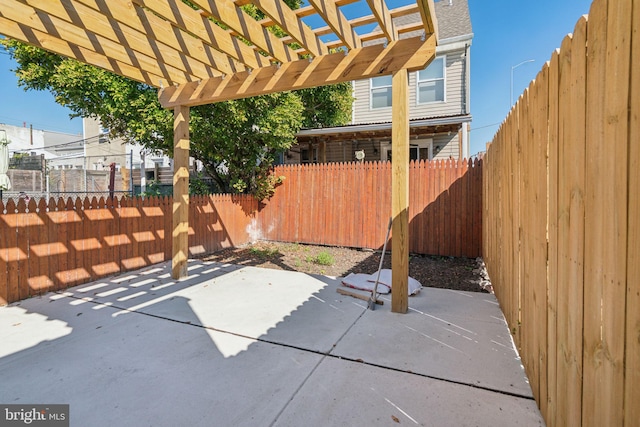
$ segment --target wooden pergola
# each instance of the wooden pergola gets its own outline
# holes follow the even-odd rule
[[[434,59],[437,40],[437,28],[433,0],[417,0],[414,4],[390,9],[384,0],[308,0],[300,9],[292,10],[281,0],[190,0],[192,7],[180,0],[0,0],[0,33],[7,36],[156,87],[161,105],[174,110],[174,183],[172,276],[177,279],[187,276],[188,241],[188,207],[189,107],[198,105],[392,74],[392,204],[393,232],[392,255],[392,311],[405,313],[408,308],[408,202],[409,131],[408,72],[422,69]],[[420,12],[421,22],[405,26],[395,25],[394,17]],[[346,18],[346,7],[357,2],[365,12],[361,16]],[[244,10],[246,5],[252,5],[264,13],[265,19],[256,20]],[[268,28],[278,26],[285,35],[278,36]],[[304,23],[312,21],[324,23],[314,28]],[[422,36],[402,37],[419,30]]]

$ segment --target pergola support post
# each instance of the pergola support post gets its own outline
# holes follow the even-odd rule
[[[409,114],[408,72],[405,68],[394,73],[392,77],[392,295],[391,312],[406,313],[408,309],[409,233],[408,227],[409,207]]]
[[[174,110],[174,157],[173,196],[173,221],[172,244],[172,278],[177,279],[187,277],[188,273],[187,265],[188,257],[188,240],[189,192],[189,152],[190,148],[189,129],[189,115],[190,111],[188,106],[176,106]]]

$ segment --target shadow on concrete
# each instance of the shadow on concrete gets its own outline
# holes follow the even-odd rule
[[[493,297],[432,289],[411,300],[412,311],[406,316],[391,314],[388,305],[368,312],[365,302],[337,294],[338,280],[322,276],[194,261],[189,263],[189,279],[172,281],[167,263],[0,308],[1,341],[0,370],[3,380],[0,401],[8,403],[70,403],[72,424],[101,426],[112,425],[378,425],[400,420],[432,425],[464,425],[468,423],[512,425],[515,419],[528,425],[539,424],[534,402],[524,394],[502,389],[502,383],[489,383],[492,372],[507,370],[505,362],[514,356],[495,334],[506,331],[497,306],[480,299]],[[493,352],[490,359],[478,358],[481,347]],[[479,347],[489,337],[498,343]]]

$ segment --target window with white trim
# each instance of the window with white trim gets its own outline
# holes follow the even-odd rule
[[[410,159],[415,161],[424,160],[430,160],[434,158],[433,145],[433,141],[432,137],[427,139],[419,140],[412,140],[410,143],[410,152],[409,150]],[[392,150],[391,143],[381,143],[382,155],[382,161],[392,161]]]
[[[425,69],[418,72],[417,77],[417,100],[418,104],[423,104],[435,102],[441,102],[445,101],[445,71],[446,57],[442,56],[434,59]]]
[[[370,105],[371,109],[384,108],[391,107],[392,101],[392,76],[373,77],[370,81],[370,98],[371,100]]]
[[[411,141],[410,144],[410,160],[418,161],[421,160],[431,160],[433,157],[432,146],[433,148],[433,140],[430,138],[425,140]]]

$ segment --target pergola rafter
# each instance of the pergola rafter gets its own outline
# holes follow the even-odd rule
[[[309,2],[328,25],[348,49],[352,49],[361,47],[360,37],[356,34],[354,29],[339,9],[337,5],[331,1],[315,0],[309,0]]]
[[[397,40],[398,36],[398,33],[396,29],[390,13],[384,1],[385,0],[366,0],[373,13],[376,19],[381,30],[389,41]]]
[[[212,0],[198,0],[193,3],[199,7],[205,16],[210,16],[223,23],[231,29],[238,35],[252,42],[256,48],[261,50],[267,53],[276,60],[282,62],[288,62],[297,59],[295,52],[274,34],[259,22],[254,19],[243,10],[239,8],[233,7],[228,3],[223,3]]]
[[[188,123],[190,106],[393,74],[393,147],[394,171],[392,180],[393,230],[393,284],[392,311],[407,311],[407,293],[394,291],[407,286],[408,276],[408,211],[407,182],[409,131],[407,73],[425,67],[435,56],[437,29],[433,0],[416,0],[415,4],[392,8],[387,5],[395,0],[367,0],[361,3],[362,15],[348,19],[341,8],[357,0],[308,0],[309,4],[294,11],[281,0],[190,0],[188,4],[180,0],[0,0],[0,34],[93,65],[159,89],[159,101],[166,108],[174,108],[174,187],[172,276],[179,278],[187,276],[188,238],[188,167],[189,146]],[[400,26],[393,22],[395,18],[418,12],[421,18],[419,23]],[[267,17],[258,21],[241,7],[252,4]],[[366,46],[362,43],[383,38],[387,41]],[[312,28],[305,23],[309,19],[322,23]],[[417,31],[421,36],[409,37]]]

